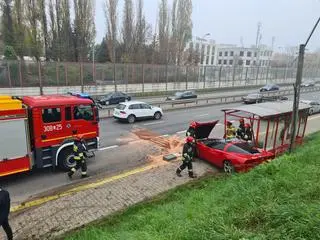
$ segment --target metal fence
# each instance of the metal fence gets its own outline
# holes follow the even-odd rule
[[[135,84],[140,86],[139,91],[143,91],[151,89],[157,89],[168,90],[168,88],[191,89],[229,86],[236,86],[246,84],[261,84],[271,82],[287,82],[288,79],[294,79],[296,74],[296,68],[249,67],[235,66],[237,67],[213,66],[175,66],[155,65],[133,64],[115,64],[109,63],[105,64],[95,63],[42,62],[41,63],[14,61],[5,61],[0,64],[0,88],[30,87],[45,87],[82,86],[82,90],[85,86],[111,86],[116,89],[119,85],[123,91],[131,88],[127,86]],[[320,69],[304,68],[304,78],[315,78],[320,77]],[[173,84],[174,87],[168,86]]]

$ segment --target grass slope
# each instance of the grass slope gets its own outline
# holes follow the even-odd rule
[[[209,177],[196,181],[163,194],[151,202],[141,204],[134,206],[123,212],[68,235],[65,239],[69,240],[82,239],[94,240],[111,239],[157,240],[180,239],[260,239],[320,239],[320,133],[310,136],[310,142],[297,150],[292,156],[285,155],[268,164],[264,164],[245,174],[236,175],[231,177]]]

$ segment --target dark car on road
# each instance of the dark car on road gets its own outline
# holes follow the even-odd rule
[[[122,102],[129,101],[131,100],[131,96],[128,95],[122,92],[111,92],[99,99],[98,102],[101,105],[107,105],[118,104]]]
[[[166,101],[167,100],[174,100],[189,99],[197,98],[197,95],[192,91],[185,91],[183,92],[176,92],[174,96],[167,97]]]
[[[249,94],[245,97],[242,97],[242,99],[245,104],[249,104],[265,102],[270,101],[284,101],[288,100],[288,97],[282,96],[264,96],[263,94],[257,93],[251,93],[253,94]]]
[[[249,104],[258,103],[262,102],[263,96],[262,94],[256,93],[251,93],[253,94],[249,94],[245,97],[242,97],[242,99],[245,104]]]
[[[265,87],[260,88],[260,92],[276,91],[277,91],[281,88],[277,85],[275,84],[268,84],[264,86]]]

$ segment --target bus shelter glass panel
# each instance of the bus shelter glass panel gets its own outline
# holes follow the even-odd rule
[[[255,130],[256,136],[256,142],[258,147],[260,148],[264,148],[266,141],[266,136],[268,125],[268,120],[261,119],[260,122],[260,126],[258,122],[258,124],[256,124],[256,132]]]
[[[267,131],[267,139],[265,147],[265,150],[270,151],[268,150],[272,150],[274,146],[274,142],[276,137],[276,132],[277,122],[274,120],[270,119],[269,122],[269,129]]]
[[[278,128],[278,132],[276,136],[274,137],[276,137],[275,148],[277,148],[281,146],[282,144],[282,142],[285,136],[285,130],[286,132],[285,125],[285,119],[281,118],[283,119],[279,119]]]
[[[284,117],[285,125],[285,130],[284,135],[283,144],[290,144],[291,134],[291,116],[286,116]]]
[[[297,134],[298,137],[303,137],[305,125],[307,124],[307,120],[308,116],[306,114],[302,113],[301,115],[300,113],[300,119],[299,117],[300,123],[299,128]]]

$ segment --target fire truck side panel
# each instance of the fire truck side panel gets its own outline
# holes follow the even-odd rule
[[[1,136],[0,141],[0,177],[16,173],[30,170],[32,167],[32,165],[29,134],[28,127],[28,121],[26,117],[26,113],[25,109],[19,109],[15,110],[0,111],[0,132]]]
[[[58,155],[62,148],[70,146],[67,143],[71,141],[75,135],[83,134],[89,149],[96,149],[98,146],[97,133],[98,135],[98,121],[96,121],[94,113],[93,106],[89,105],[61,105],[59,106],[54,106],[36,107],[32,109],[32,119],[34,127],[33,132],[37,168],[53,166],[58,165]]]

